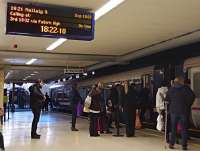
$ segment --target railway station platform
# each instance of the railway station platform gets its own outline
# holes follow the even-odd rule
[[[99,137],[95,138],[89,137],[88,127],[88,123],[87,119],[79,118],[77,122],[77,128],[80,130],[77,132],[71,132],[70,127],[71,116],[61,113],[44,113],[41,117],[38,130],[41,135],[41,140],[32,140],[30,136],[31,123],[32,119],[32,112],[16,112],[11,115],[11,119],[5,123],[4,122],[3,131],[6,151],[68,151],[130,151],[170,151],[170,149],[164,147],[165,145],[164,140],[164,136],[158,132],[152,130],[146,129],[136,131],[136,137],[132,138],[120,137],[114,137],[109,134],[104,134]],[[199,140],[192,139],[189,143],[189,150],[194,151],[199,151],[200,145]],[[174,151],[182,150],[180,145],[176,145]]]

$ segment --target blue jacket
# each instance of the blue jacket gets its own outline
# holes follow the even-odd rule
[[[169,104],[169,113],[171,114],[184,115],[188,116],[190,113],[191,107],[194,101],[195,97],[195,96],[192,90],[188,87],[183,85],[177,84],[176,85],[170,88],[167,94],[166,99],[166,100]]]

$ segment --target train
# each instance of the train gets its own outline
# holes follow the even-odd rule
[[[145,124],[155,129],[157,113],[155,111],[155,99],[158,88],[160,87],[163,80],[168,82],[169,86],[171,81],[177,76],[182,76],[186,78],[191,80],[191,87],[195,93],[196,97],[195,101],[192,107],[192,110],[190,122],[191,127],[190,132],[194,134],[194,136],[200,136],[200,74],[200,52],[198,51],[200,44],[195,44],[193,45],[180,47],[180,48],[158,53],[153,55],[148,56],[132,61],[130,64],[121,66],[107,67],[94,72],[97,74],[94,76],[90,76],[77,80],[78,84],[80,93],[83,99],[86,97],[88,92],[92,85],[99,81],[104,84],[103,95],[105,101],[108,97],[110,92],[110,86],[114,83],[121,83],[124,81],[128,81],[136,84],[139,92],[143,88],[145,88],[148,84],[150,91],[151,101],[149,106],[144,115],[144,124]],[[68,99],[65,98],[68,103],[66,103],[65,108],[70,108],[70,86],[66,84],[63,88],[57,88],[53,91],[57,93],[62,91],[63,95],[68,95]],[[57,98],[53,100],[64,102],[61,98],[57,99]],[[69,91],[64,90],[67,86]]]

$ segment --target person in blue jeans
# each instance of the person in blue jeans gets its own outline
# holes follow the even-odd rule
[[[166,98],[166,100],[169,104],[169,110],[171,125],[171,136],[169,144],[169,148],[172,149],[174,149],[174,145],[176,140],[176,135],[177,125],[179,121],[181,128],[182,148],[183,150],[187,150],[187,144],[188,134],[187,130],[188,122],[188,110],[190,110],[195,98],[193,91],[189,90],[184,84],[184,79],[181,77],[176,77],[174,81],[174,86],[171,87],[168,92]]]

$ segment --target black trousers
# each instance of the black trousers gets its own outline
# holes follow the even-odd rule
[[[32,107],[32,111],[34,116],[33,118],[32,125],[32,129],[31,134],[34,135],[35,135],[37,131],[37,127],[40,117],[41,111],[41,107]]]
[[[75,128],[76,126],[77,110],[77,106],[78,105],[74,104],[72,106],[72,128]]]
[[[4,139],[2,133],[0,131],[0,147],[3,151],[5,149],[4,146]]]
[[[97,113],[90,113],[90,124],[89,128],[90,136],[94,136],[98,135],[97,126],[99,114]]]
[[[108,133],[109,129],[112,125],[112,113],[107,113],[106,116],[106,122],[105,126],[107,126],[105,128]]]
[[[129,138],[129,136],[134,136],[135,134],[135,127],[136,113],[136,109],[133,109],[125,111],[126,115],[126,134]]]

